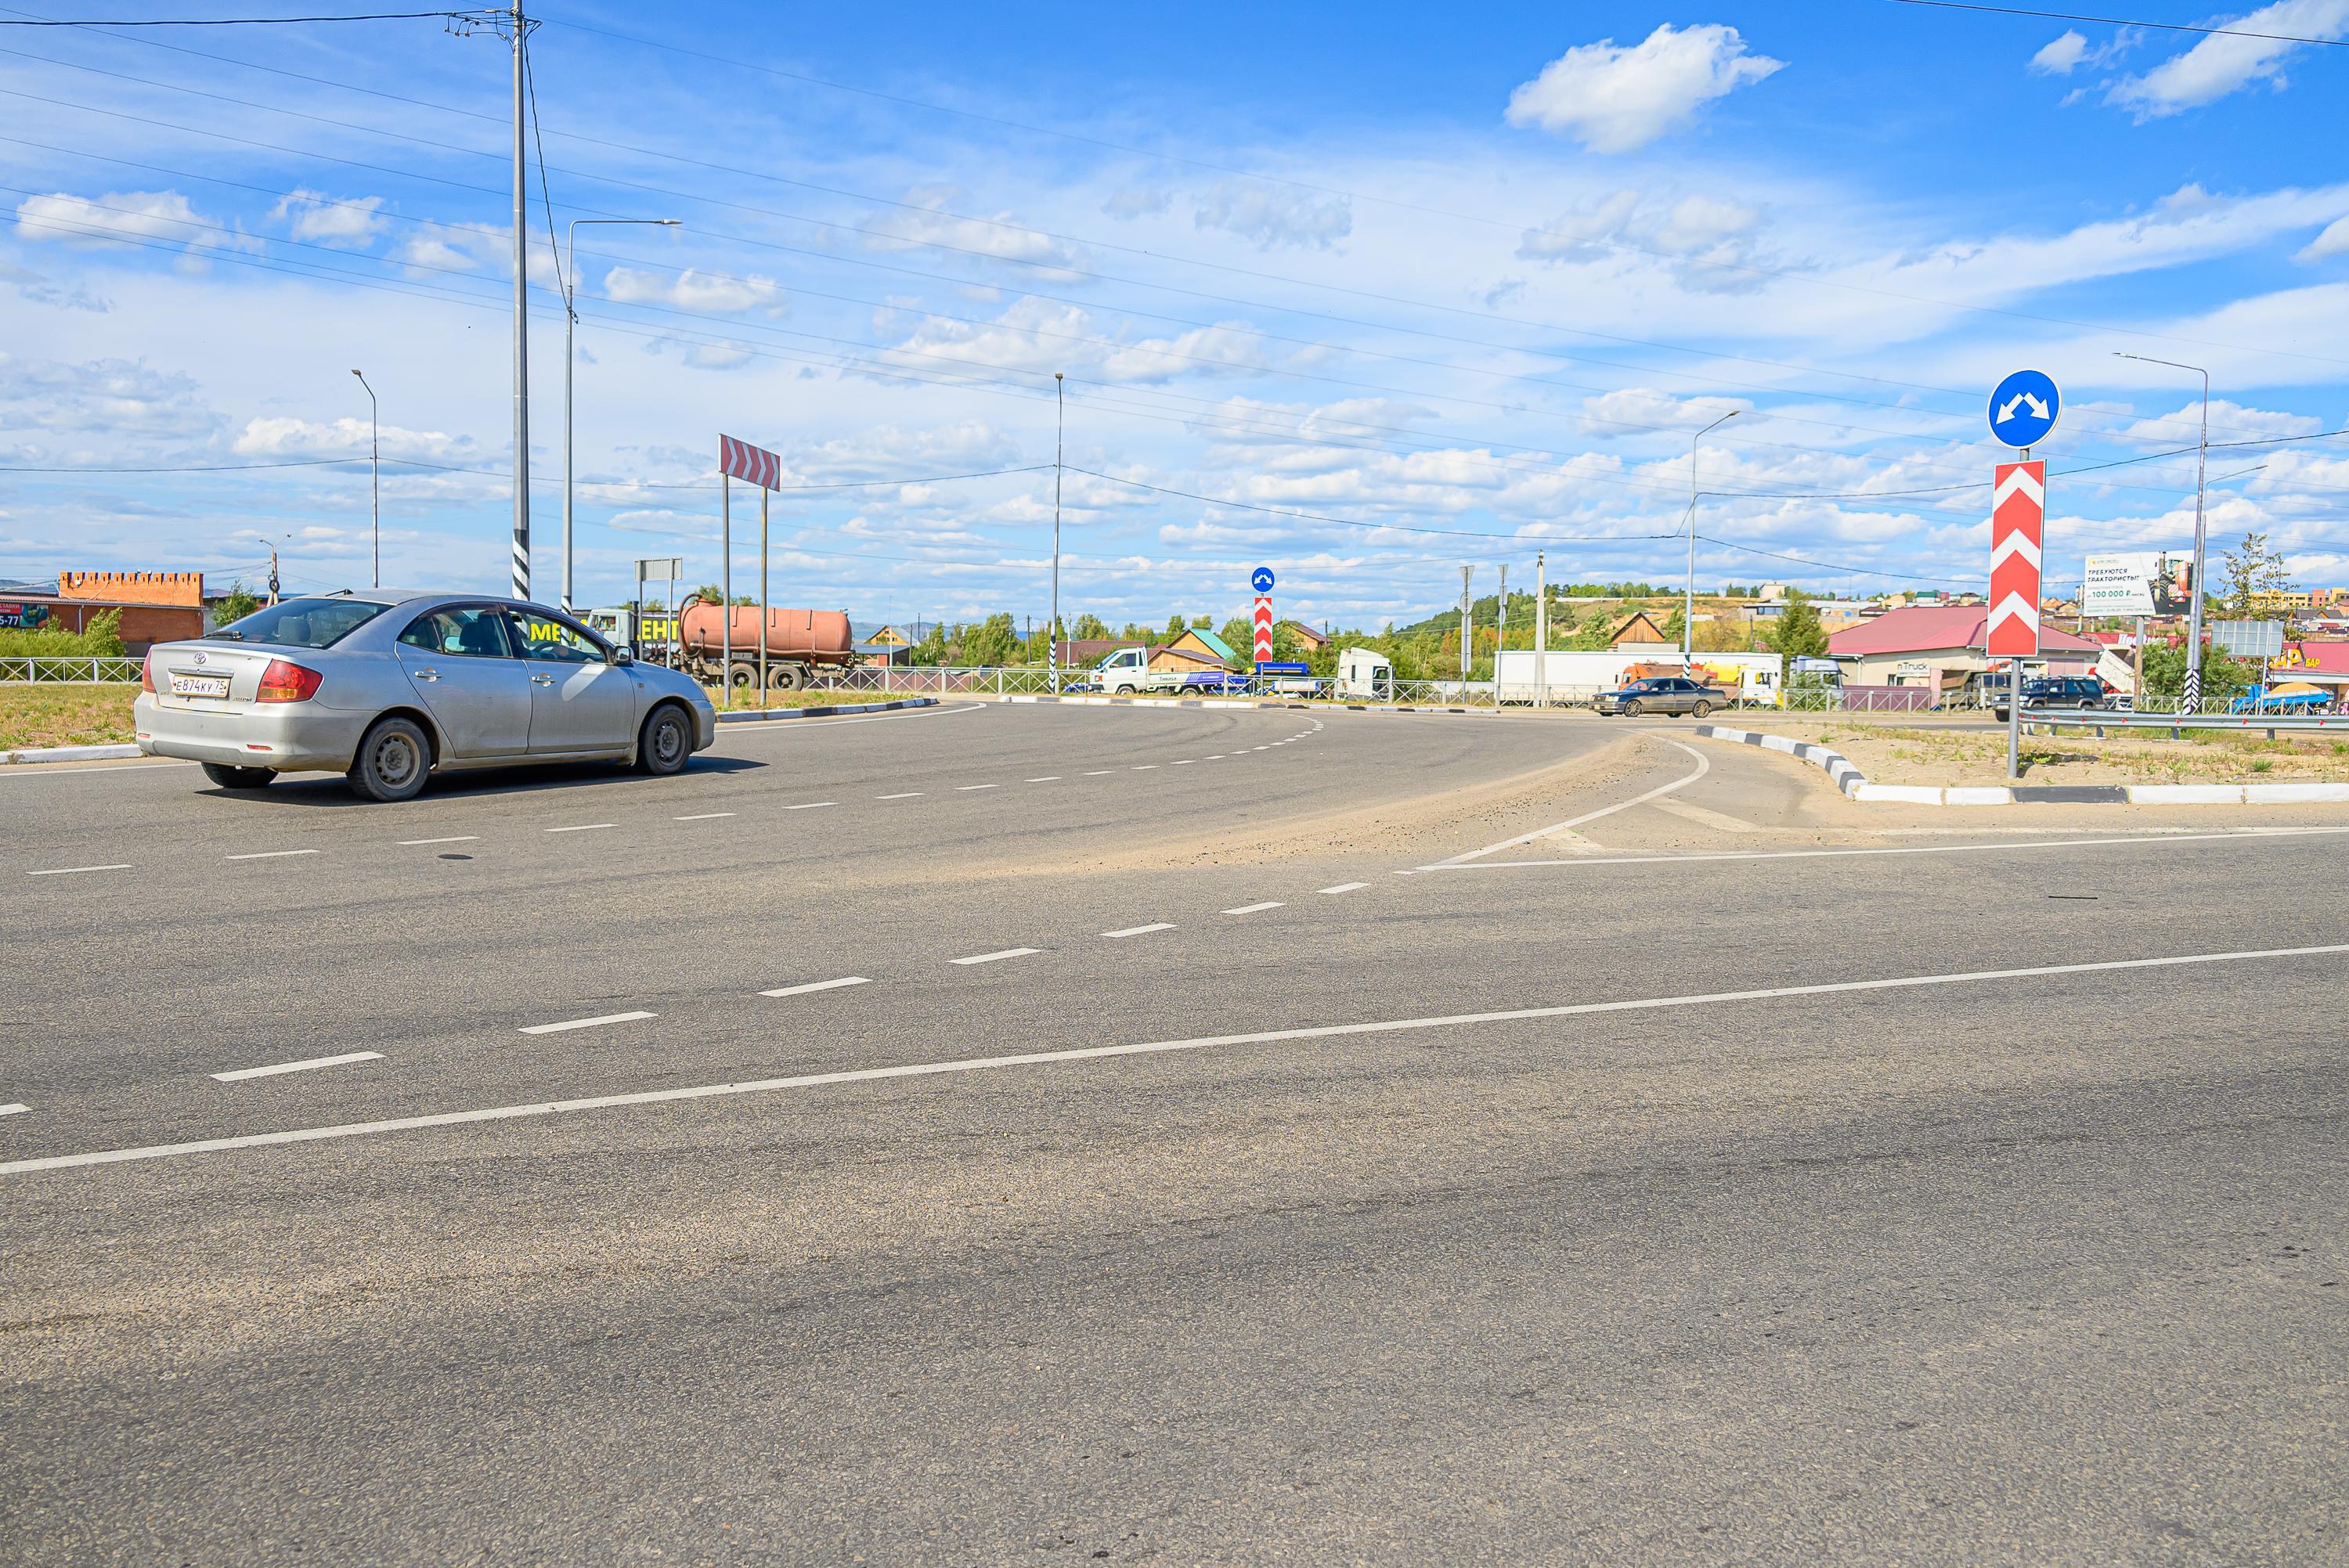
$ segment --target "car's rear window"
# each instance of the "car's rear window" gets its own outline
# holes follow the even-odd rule
[[[347,598],[293,598],[265,607],[207,634],[208,638],[310,648],[327,648],[389,607],[382,603]]]

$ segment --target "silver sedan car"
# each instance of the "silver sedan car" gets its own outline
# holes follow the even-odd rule
[[[382,802],[412,799],[434,771],[543,762],[617,760],[659,776],[675,773],[715,738],[716,714],[706,693],[686,675],[636,661],[569,616],[543,605],[486,596],[373,590],[285,599],[195,640],[156,645],[147,655],[133,719],[143,753],[198,760],[212,783],[233,789],[262,789],[288,770],[340,770],[358,794]]]

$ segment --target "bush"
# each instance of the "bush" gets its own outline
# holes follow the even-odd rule
[[[58,628],[44,628],[34,630],[0,629],[0,657],[121,657],[126,653],[119,633],[120,611],[109,610],[89,619],[86,630],[78,633]]]

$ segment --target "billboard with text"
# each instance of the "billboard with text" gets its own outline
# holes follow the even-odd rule
[[[2157,552],[2088,556],[2080,604],[2084,615],[2146,616],[2184,614],[2191,612],[2191,555]]]

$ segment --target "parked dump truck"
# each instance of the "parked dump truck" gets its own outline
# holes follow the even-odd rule
[[[756,691],[760,678],[761,613],[756,606],[733,606],[730,611],[694,595],[686,599],[678,616],[675,665],[705,684],[716,685],[723,676],[731,690]],[[818,668],[851,666],[856,662],[847,613],[771,606],[767,613],[764,644],[767,685],[771,689],[788,690],[804,686]],[[726,668],[725,649],[730,641],[731,668]]]

